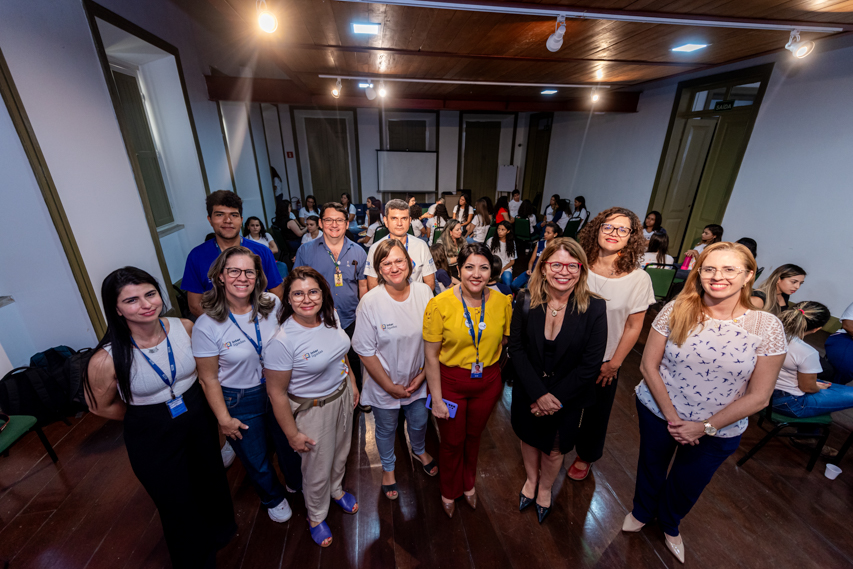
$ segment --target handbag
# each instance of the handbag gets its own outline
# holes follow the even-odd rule
[[[503,381],[508,385],[512,386],[514,382],[518,377],[517,372],[509,354],[508,346],[504,346],[502,354],[499,363],[501,370],[501,376]],[[527,324],[530,308],[530,298],[528,289],[523,289],[517,294],[516,301],[516,309],[520,308],[522,312],[522,340],[526,341]]]

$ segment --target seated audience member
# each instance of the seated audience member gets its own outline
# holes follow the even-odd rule
[[[752,291],[752,300],[753,306],[779,316],[785,311],[789,309],[788,303],[789,297],[795,293],[803,283],[807,274],[801,267],[793,264],[785,264],[775,269],[764,282]]]
[[[281,299],[283,280],[278,271],[273,254],[269,247],[241,237],[240,232],[242,225],[242,199],[235,193],[224,190],[218,190],[207,196],[206,201],[209,222],[215,233],[215,238],[195,247],[188,256],[180,288],[187,292],[190,311],[197,317],[204,313],[201,303],[202,294],[213,287],[208,275],[208,271],[221,252],[231,247],[241,245],[247,248],[260,257],[267,282],[267,289]],[[289,206],[289,201],[280,202]]]
[[[495,223],[499,223],[505,221],[512,223],[513,219],[509,212],[509,206],[508,201],[505,195],[497,199],[495,206]]]
[[[439,239],[439,243],[443,245],[450,270],[450,275],[454,278],[458,278],[459,274],[457,264],[457,258],[462,247],[467,241],[462,237],[463,233],[462,224],[454,219],[449,222]]]
[[[408,233],[411,222],[408,205],[404,200],[395,199],[387,201],[384,221],[389,234],[372,245],[368,252],[364,272],[367,278],[368,291],[378,285],[378,274],[373,263],[374,254],[379,242],[385,239],[397,239],[403,243],[413,263],[411,279],[415,282],[424,282],[432,289],[435,284],[434,280],[435,266],[429,251],[429,247],[424,241],[411,237]]]
[[[348,212],[347,217],[348,226],[347,230],[354,235],[361,231],[362,227],[358,223],[356,219],[357,211],[349,193],[341,193],[341,203]]]
[[[506,221],[498,223],[496,235],[488,239],[485,244],[491,251],[493,255],[501,260],[502,267],[500,279],[508,288],[512,282],[512,268],[517,257],[514,231],[511,223]]]
[[[304,208],[300,209],[298,217],[301,225],[305,226],[308,217],[313,215],[315,216],[319,216],[319,211],[317,207],[316,200],[313,195],[306,196],[305,204]]]
[[[378,210],[381,214],[383,211],[383,207],[381,201],[376,198],[370,195],[366,200],[367,210],[374,209]]]
[[[289,259],[293,256],[299,247],[303,236],[307,232],[307,228],[299,224],[294,213],[292,211],[292,203],[286,200],[277,204],[276,211],[276,216],[272,223],[281,230],[289,250]]]
[[[653,234],[661,231],[665,233],[661,226],[662,222],[662,217],[660,213],[656,211],[650,211],[644,221],[643,230],[643,237],[648,242]]]
[[[267,233],[262,223],[259,218],[253,216],[248,218],[243,229],[243,235],[245,238],[255,242],[263,244],[268,246],[274,255],[278,255],[279,251],[277,246],[271,235]]]
[[[438,203],[434,211],[434,215],[429,218],[426,225],[429,235],[428,243],[433,245],[439,242],[440,235],[437,237],[437,231],[444,231],[451,220],[445,205],[442,203]]]
[[[853,303],[845,309],[840,319],[842,328],[827,339],[825,345],[826,357],[835,369],[835,376],[833,380],[836,383],[846,384],[853,380]]]
[[[453,207],[452,214],[452,218],[455,219],[461,223],[463,227],[463,231],[467,231],[470,223],[474,216],[474,208],[469,204],[467,196],[461,193],[458,197],[458,205]]]
[[[578,226],[578,231],[584,227],[589,217],[589,213],[586,207],[585,198],[582,196],[577,196],[574,201],[574,211],[568,221],[581,219],[582,223]],[[568,207],[564,211],[569,212]],[[565,223],[562,229],[565,230]]]
[[[482,198],[475,203],[475,212],[471,222],[468,227],[466,238],[468,243],[478,242],[482,244],[485,240],[491,224],[491,216],[488,209],[488,204],[486,200]]]
[[[367,216],[367,227],[365,236],[359,239],[359,243],[369,246],[372,246],[374,242],[374,237],[376,230],[382,226],[381,219],[381,215],[378,209],[368,209]]]
[[[454,278],[450,276],[450,269],[445,251],[445,247],[441,242],[430,246],[430,251],[436,267],[434,292],[438,294],[449,288],[459,283],[458,279]]]
[[[552,222],[557,210],[559,209],[559,204],[560,197],[557,193],[551,196],[549,204],[545,207],[544,214],[544,220],[540,223],[540,227],[544,227],[547,222]]]
[[[671,256],[667,254],[669,242],[668,235],[664,232],[660,233],[654,233],[648,241],[648,249],[641,259],[641,267],[644,268],[651,263],[666,264],[670,265],[674,264],[674,260]]]
[[[414,235],[418,238],[426,242],[428,241],[428,231],[420,219],[422,214],[422,208],[416,204],[409,207],[409,211],[411,220],[411,224]]]
[[[302,238],[301,245],[312,241],[322,236],[323,234],[319,227],[319,217],[315,215],[310,215],[306,220],[306,225],[307,231]]]
[[[753,258],[757,260],[757,242],[751,238],[745,237],[736,241],[736,243],[744,245],[753,254]]]
[[[536,213],[531,201],[526,199],[522,201],[515,217],[520,217],[529,221],[530,231],[531,236],[536,235],[538,227],[536,217]]]
[[[438,201],[429,207],[426,213],[421,214],[421,219],[427,219],[431,218],[435,215],[436,209],[438,205],[444,205],[446,199],[443,195],[439,197]]]
[[[686,279],[689,270],[693,268],[695,261],[705,248],[709,245],[722,241],[723,229],[720,225],[714,224],[708,224],[703,230],[700,240],[694,248],[689,250],[685,254],[685,259],[680,269],[685,270],[683,277],[680,272],[676,277]]]
[[[568,200],[558,200],[558,210],[554,217],[554,223],[556,223],[562,232],[564,232],[569,222],[573,217],[571,205]]]
[[[502,260],[496,255],[492,257],[491,268],[491,272],[490,279],[488,283],[488,287],[501,293],[512,297],[512,292],[511,288],[501,281],[502,270]]]
[[[534,253],[530,258],[527,271],[521,274],[512,281],[511,290],[514,293],[525,287],[529,280],[535,265],[548,243],[561,234],[559,228],[554,222],[547,222],[544,226],[543,237],[538,241],[536,249]]]
[[[510,216],[514,218],[518,216],[518,212],[521,206],[521,195],[519,189],[514,189],[511,194],[510,199],[508,203],[508,209]]]

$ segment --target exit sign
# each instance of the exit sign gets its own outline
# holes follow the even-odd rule
[[[716,103],[714,107],[714,111],[729,110],[733,109],[735,105],[735,101],[731,100],[721,101]]]
[[[286,154],[287,158],[292,159],[294,156],[292,151],[287,151]]]

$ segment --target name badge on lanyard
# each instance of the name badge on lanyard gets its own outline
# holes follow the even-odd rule
[[[173,352],[169,338],[162,320],[159,321],[166,337],[167,349],[171,375],[171,382],[167,375],[140,349],[133,338],[131,336],[131,341],[133,345],[142,355],[150,366],[166,385],[169,389],[171,398],[166,404],[172,418],[175,418],[187,412],[187,408],[181,396],[176,397],[173,388],[176,381],[176,366]]]
[[[344,283],[342,273],[339,262],[335,259],[331,252],[327,248],[327,252],[335,267],[334,280],[334,287],[342,287]]]
[[[480,321],[477,327],[477,332],[475,337],[473,321],[460,289],[460,297],[463,305],[466,327],[467,327],[476,351],[476,359],[471,368],[471,373],[470,377],[473,379],[479,379],[483,377],[483,365],[479,359],[479,347],[481,340],[483,330],[487,327],[484,321],[485,307],[485,291],[482,292],[482,296],[480,317]]]
[[[259,358],[261,370],[261,374],[260,383],[264,385],[266,381],[263,375],[264,361],[262,353],[263,349],[263,344],[257,314],[254,319],[255,333],[256,331],[257,342],[253,341],[252,339],[239,325],[231,312],[229,310],[229,318],[234,325],[244,336],[254,348]]]

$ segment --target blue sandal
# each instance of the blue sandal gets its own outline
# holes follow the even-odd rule
[[[328,526],[325,521],[321,521],[317,526],[311,527],[309,521],[309,530],[312,538],[316,544],[322,547],[328,547],[333,542],[329,541],[329,544],[323,545],[323,542],[327,539],[332,537],[332,534]]]
[[[345,513],[349,514],[353,514],[357,513],[358,509],[358,504],[356,498],[351,494],[345,491],[340,499],[334,499],[335,503],[341,507]]]

